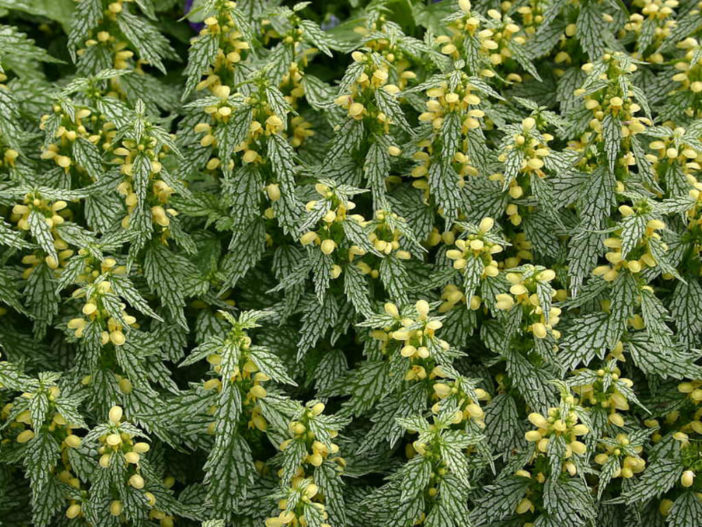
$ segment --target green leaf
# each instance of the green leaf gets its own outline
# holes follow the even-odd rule
[[[29,214],[28,221],[31,233],[41,248],[51,257],[58,261],[58,256],[54,244],[54,239],[51,231],[51,227],[47,224],[46,217],[36,210],[31,210]]]
[[[675,501],[673,506],[670,510],[667,520],[668,527],[682,527],[701,524],[702,520],[702,500],[691,491],[687,491],[680,495]]]
[[[281,195],[280,206],[276,201],[276,211],[278,220],[286,233],[292,232],[299,220],[302,209],[295,196],[295,173],[294,151],[287,141],[280,135],[275,135],[269,136],[268,145],[268,153],[272,168],[277,179],[280,183]]]
[[[298,347],[297,358],[298,362],[307,352],[311,348],[323,337],[327,330],[335,324],[338,316],[338,306],[336,298],[332,295],[325,295],[322,304],[315,299],[310,298],[305,305],[300,332],[300,338],[297,345]]]
[[[381,261],[380,268],[380,277],[384,286],[388,293],[390,298],[400,304],[405,304],[408,300],[407,294],[408,286],[408,274],[401,260],[393,256],[387,256]]]
[[[347,516],[344,495],[344,486],[334,463],[327,461],[315,469],[314,476],[314,480],[325,496],[325,509],[328,513],[331,521],[333,525],[343,526],[347,524]]]
[[[613,172],[617,161],[621,145],[621,121],[610,113],[605,116],[602,122],[602,134],[604,141],[604,148],[610,172]]]
[[[225,281],[228,287],[234,287],[259,261],[263,255],[265,250],[265,224],[261,221],[255,220],[248,225],[243,226],[233,234],[229,244],[230,252],[226,255],[221,263]]]
[[[513,514],[517,506],[524,496],[529,483],[529,479],[524,477],[512,476],[501,480],[487,487],[485,495],[478,501],[477,505],[471,513],[470,518],[475,527],[491,525],[491,522],[498,521],[507,517]]]
[[[259,346],[250,347],[249,353],[249,357],[256,365],[260,371],[275,381],[296,386],[295,381],[289,376],[283,363],[278,357],[267,349]]]
[[[0,219],[0,244],[17,249],[24,249],[30,247],[28,243],[22,239],[22,234],[14,230],[13,230],[11,226]]]
[[[392,95],[383,89],[375,90],[375,98],[379,109],[386,114],[392,124],[400,127],[404,131],[414,136],[414,131],[407,121],[400,105],[395,95]]]
[[[375,138],[367,152],[364,164],[364,174],[373,193],[375,207],[379,209],[386,209],[385,180],[389,176],[391,165],[391,159],[386,145],[377,138]]]
[[[578,517],[594,519],[595,514],[593,501],[583,480],[578,478],[570,478],[564,479],[556,476],[548,479],[544,486],[544,504],[548,512],[557,520],[563,522],[569,522]]]
[[[652,337],[645,333],[638,333],[631,336],[625,344],[625,348],[630,354],[636,366],[648,375],[653,375],[665,378],[670,377],[677,379],[690,378],[695,378],[702,373],[702,367],[695,365],[698,354],[686,353],[675,347],[663,347],[654,341]]]
[[[510,42],[508,46],[513,57],[520,65],[527,72],[538,81],[543,81],[535,66],[531,60],[531,55],[525,46],[511,42]]]
[[[433,469],[431,462],[422,456],[416,456],[405,465],[402,471],[404,475],[401,481],[401,501],[403,502],[413,498],[420,493],[423,492],[430,481]]]
[[[606,31],[599,3],[593,0],[589,0],[580,4],[580,9],[576,23],[576,34],[582,47],[592,61],[600,59],[604,51],[605,42],[601,35]]]
[[[184,71],[187,79],[182,97],[184,101],[192,91],[209,66],[213,63],[216,57],[219,43],[219,37],[215,34],[208,33],[208,34],[199,36],[194,40],[189,50],[188,57],[188,61]]]
[[[677,333],[681,343],[687,346],[695,346],[700,340],[700,334],[702,334],[702,287],[697,279],[690,277],[686,282],[678,281],[675,288],[670,305],[670,311],[677,329]]]
[[[357,312],[366,317],[371,315],[373,310],[370,303],[369,292],[369,286],[362,272],[354,265],[349,265],[343,270],[344,290],[345,293],[352,303]]]
[[[255,481],[256,471],[250,447],[244,438],[234,432],[233,426],[228,421],[216,434],[215,441],[207,461],[204,467],[206,471],[205,482],[208,488],[208,496],[214,510],[219,514],[227,516],[239,507],[240,503],[246,498],[247,490]],[[218,424],[223,421],[218,420]]]
[[[51,322],[53,318],[58,312],[58,297],[55,292],[55,283],[51,269],[45,263],[41,263],[33,271],[29,277],[24,292],[27,307],[33,317],[35,324],[35,331],[39,336],[43,336],[45,329]]]
[[[8,9],[21,11],[33,15],[44,17],[59,22],[67,33],[75,19],[74,13],[75,9],[75,3],[71,0],[0,0],[0,7]]]
[[[137,50],[141,59],[154,66],[159,69],[162,73],[166,74],[165,66],[162,61],[163,58],[178,58],[178,56],[171,47],[167,39],[157,30],[150,24],[140,18],[123,10],[117,18],[117,23],[120,29]]]
[[[162,245],[156,244],[147,248],[144,259],[144,273],[149,285],[162,299],[162,303],[177,323],[187,329],[187,324],[183,311],[185,301],[182,286],[178,279],[180,273],[169,250]]]
[[[74,61],[76,61],[76,49],[83,47],[84,41],[87,40],[89,32],[97,26],[103,15],[102,10],[102,0],[83,0],[76,5],[74,14],[71,19],[70,30],[68,34],[68,49]],[[53,3],[52,0],[43,0],[49,3]]]
[[[532,408],[543,411],[553,404],[554,392],[548,373],[542,368],[537,368],[519,353],[511,352],[507,358],[507,372],[510,377],[518,388],[521,394]]]
[[[485,432],[488,443],[493,446],[495,452],[505,452],[512,443],[513,439],[520,429],[520,422],[516,403],[513,397],[506,394],[501,394],[492,399],[485,409]]]
[[[463,286],[466,299],[471,299],[475,294],[477,289],[481,283],[482,274],[485,267],[481,258],[477,257],[470,257],[466,259],[466,266],[461,271],[463,274]]]
[[[663,458],[659,458],[650,463],[636,484],[628,491],[622,494],[627,503],[644,502],[654,497],[658,497],[666,492],[679,481],[683,468],[679,462]]]
[[[303,38],[318,48],[322,52],[331,57],[332,55],[330,48],[339,47],[330,36],[320,29],[318,25],[309,20],[303,20],[300,24],[303,31]]]
[[[26,34],[19,32],[16,27],[0,25],[0,69],[11,70],[21,76],[36,76],[38,63],[43,62],[61,62],[49,54],[42,48],[35,45],[33,40],[29,39]],[[0,7],[7,4],[7,1],[0,0]],[[20,1],[17,7],[21,8],[25,5]]]
[[[602,357],[610,348],[613,344],[609,336],[609,318],[606,313],[590,313],[578,318],[575,328],[563,339],[562,344],[563,350],[567,352],[564,361],[564,367],[573,368],[579,364],[588,365],[596,355]]]
[[[352,398],[345,405],[349,412],[357,415],[371,408],[384,393],[386,388],[386,381],[390,372],[390,367],[388,363],[384,361],[376,361],[372,362],[363,362],[359,366],[353,373],[351,378],[347,385],[348,391]]]

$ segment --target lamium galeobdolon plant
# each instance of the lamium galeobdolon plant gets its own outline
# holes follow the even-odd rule
[[[9,526],[402,527],[700,527],[702,516],[702,4],[697,0],[569,1],[362,0],[295,3],[279,0],[0,0],[0,524]]]

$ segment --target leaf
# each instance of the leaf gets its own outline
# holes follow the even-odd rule
[[[28,243],[22,239],[21,233],[15,231],[6,223],[2,220],[0,220],[0,245],[4,245],[10,247],[18,249],[24,249],[30,247]]]
[[[38,427],[41,427],[45,420],[49,409],[49,400],[47,394],[43,391],[35,394],[29,404],[29,409],[32,423]]]
[[[581,45],[592,61],[599,59],[604,51],[604,40],[601,34],[606,31],[598,3],[594,1],[588,1],[580,4],[580,11],[576,23],[576,33]]]
[[[368,285],[364,276],[360,270],[354,265],[348,265],[343,272],[344,286],[344,291],[358,313],[365,316],[369,316],[372,312],[369,295]]]
[[[386,146],[376,139],[371,144],[366,155],[363,168],[368,184],[372,191],[375,206],[379,209],[387,208],[385,192],[386,180],[390,173],[391,160]]]
[[[208,488],[208,496],[214,509],[226,513],[233,512],[246,497],[247,489],[254,484],[256,472],[253,459],[249,445],[241,436],[235,433],[232,425],[228,424],[218,431],[215,438],[215,442],[204,468],[206,471],[205,482]]]
[[[75,18],[74,14],[75,8],[75,3],[70,0],[0,0],[0,7],[15,10],[22,11],[29,14],[44,17],[59,22],[63,27],[67,33],[71,25]]]
[[[17,28],[10,26],[0,25],[0,69],[11,70],[20,76],[29,78],[38,75],[37,68],[40,62],[61,62],[49,54],[42,48],[35,45],[33,40],[29,39],[26,34],[19,32]],[[0,9],[3,5],[7,5],[6,1],[0,0]]]
[[[94,144],[87,140],[79,137],[73,143],[72,152],[74,158],[78,165],[84,169],[88,173],[92,179],[96,181],[101,178],[105,171],[102,164],[102,158],[98,149]]]
[[[441,156],[443,163],[448,164],[453,162],[453,159],[461,144],[461,128],[462,124],[458,112],[449,112],[444,118],[438,136],[442,146],[441,151]]]
[[[617,161],[621,145],[621,124],[620,120],[614,117],[613,114],[609,113],[604,118],[602,122],[602,134],[604,141],[604,149],[609,165],[608,164],[610,172],[613,172]]]
[[[235,110],[226,124],[218,126],[215,130],[215,136],[217,139],[217,146],[221,160],[225,161],[230,159],[235,148],[245,141],[251,125],[253,114],[252,109],[248,106],[244,106]],[[228,167],[223,169],[228,172]]]
[[[608,317],[606,313],[589,313],[578,318],[577,323],[572,330],[565,337],[562,342],[563,352],[563,367],[572,368],[579,364],[588,365],[596,355],[602,357],[613,345],[609,333]]]
[[[333,92],[332,88],[317,77],[310,74],[306,74],[301,81],[305,91],[305,97],[310,106],[317,110],[324,110],[333,107]]]
[[[576,296],[579,288],[585,278],[596,265],[599,254],[603,252],[602,235],[596,232],[590,232],[582,230],[574,233],[570,240],[568,255],[569,265],[569,271],[572,281],[571,287],[573,296]]]
[[[278,203],[285,206],[280,206],[276,208],[277,216],[280,223],[286,233],[292,232],[295,228],[298,222],[302,212],[302,208],[295,195],[295,173],[294,151],[287,141],[280,135],[271,135],[268,141],[268,153],[272,168],[280,184],[281,192],[281,199]]]
[[[485,408],[485,422],[486,426],[485,431],[487,440],[495,452],[505,452],[511,444],[513,439],[520,429],[520,425],[516,402],[513,397],[506,394],[500,394],[493,399]]]
[[[27,307],[30,312],[35,323],[35,331],[39,336],[43,336],[43,333],[54,317],[58,312],[58,297],[55,292],[56,288],[51,269],[44,263],[40,263],[33,271],[30,275],[24,290],[25,300]]]
[[[538,411],[544,411],[552,404],[554,396],[552,386],[547,372],[542,368],[536,368],[525,358],[517,352],[510,352],[507,358],[507,373],[518,388],[520,393],[526,400],[530,406]]]
[[[512,476],[498,481],[493,485],[488,486],[483,497],[478,500],[477,505],[470,514],[470,518],[475,527],[480,527],[484,525],[489,525],[494,521],[498,521],[508,516],[513,514],[517,506],[524,496],[529,483],[529,479],[521,477]]]
[[[664,458],[659,458],[650,463],[637,483],[628,491],[623,494],[626,503],[644,502],[654,497],[658,497],[666,492],[679,481],[683,468],[678,461],[669,460]]]
[[[143,314],[151,317],[159,321],[163,322],[163,319],[151,309],[147,302],[135,287],[129,279],[124,276],[114,275],[110,278],[111,287],[115,293],[126,300],[129,304],[131,306]]]
[[[298,344],[297,360],[299,361],[307,352],[311,348],[324,336],[325,332],[335,324],[338,314],[338,306],[337,301],[333,295],[325,295],[323,302],[321,304],[315,300],[307,301],[302,319],[302,326],[300,329],[300,338]]]
[[[390,124],[393,124],[400,127],[404,131],[411,135],[414,135],[414,131],[407,121],[396,96],[389,93],[383,89],[379,89],[375,91],[375,97],[378,107],[389,119]]]
[[[175,321],[186,329],[187,323],[182,309],[185,302],[182,285],[178,280],[180,274],[169,250],[160,244],[150,246],[146,251],[144,259],[144,273],[149,285],[162,299],[163,306],[168,310]]]
[[[266,98],[269,105],[275,114],[280,117],[284,124],[285,125],[287,119],[287,115],[291,108],[281,91],[275,86],[267,85],[265,89]]]
[[[349,155],[359,147],[364,136],[364,126],[362,121],[353,119],[347,119],[337,133],[333,137],[327,153],[325,157],[325,164],[332,164],[337,162],[342,156]]]
[[[619,460],[617,456],[612,456],[607,459],[600,472],[597,499],[600,500],[609,483],[613,477],[621,468]]]
[[[283,363],[278,357],[268,350],[259,346],[255,346],[249,349],[249,357],[256,365],[260,371],[269,377],[274,381],[296,386],[295,381],[289,376]]]
[[[345,405],[349,412],[357,415],[371,408],[384,392],[386,388],[386,380],[389,374],[389,363],[382,361],[374,361],[372,362],[362,362],[354,372],[352,378],[347,384],[347,388],[351,398]]]
[[[548,53],[558,42],[565,28],[566,23],[562,20],[557,19],[549,22],[545,20],[538,28],[536,32],[528,41],[526,45],[526,53],[533,59],[538,58]],[[545,17],[553,16],[557,16],[559,9],[555,6],[551,6]]]
[[[280,85],[285,77],[290,71],[290,67],[294,59],[294,51],[292,47],[285,42],[281,42],[271,51],[267,58],[265,69],[266,76],[270,82]]]
[[[0,267],[0,302],[11,307],[21,313],[26,313],[20,301],[20,289],[19,289],[16,281],[16,277],[12,275],[9,271]]]
[[[293,439],[283,451],[282,462],[282,474],[280,477],[282,483],[287,484],[294,476],[297,469],[307,453],[304,441],[297,439]]]
[[[159,69],[162,73],[166,74],[166,68],[162,61],[163,57],[174,58],[178,57],[166,38],[151,25],[140,18],[123,10],[117,18],[117,24],[126,37],[135,47],[143,60]]]
[[[392,521],[386,524],[387,526],[404,525],[413,525],[421,514],[424,507],[424,499],[423,495],[419,494],[409,501],[396,504],[392,514]]]
[[[331,57],[332,55],[330,48],[336,46],[332,38],[326,33],[320,29],[318,25],[309,20],[302,20],[301,25],[300,23],[303,33],[303,38],[311,43],[324,53]]]
[[[463,200],[458,183],[458,179],[451,164],[441,163],[435,163],[430,166],[429,173],[429,181],[430,189],[433,194],[438,206],[442,208],[447,216],[451,218],[456,218],[461,208]]]
[[[621,253],[623,258],[626,258],[630,251],[639,243],[645,232],[647,220],[641,216],[633,215],[623,219],[621,223],[622,227],[621,237],[622,241]]]
[[[464,450],[469,444],[464,432],[453,430],[444,433],[440,444],[440,452],[442,460],[455,477],[466,487],[470,487],[470,477],[468,460]]]
[[[416,456],[403,467],[403,471],[404,475],[401,481],[401,501],[403,502],[413,498],[424,490],[430,481],[432,473],[432,463],[422,456]]]
[[[407,303],[408,276],[407,272],[402,263],[399,259],[393,256],[387,256],[380,262],[380,277],[384,286],[388,293],[390,298],[401,304]]]
[[[47,218],[35,209],[32,209],[29,214],[28,221],[31,233],[45,253],[56,261],[58,261],[58,256],[54,244],[54,238],[51,232],[51,228],[47,223]]]
[[[694,525],[699,525],[702,521],[702,500],[691,491],[687,491],[682,493],[675,501],[671,509],[667,518],[667,525],[670,527],[684,527]]]
[[[59,445],[55,438],[46,431],[39,431],[36,436],[29,441],[25,450],[23,462],[26,468],[32,490],[33,515],[36,525],[43,526],[49,525],[49,521],[61,505],[61,499],[52,487],[52,479],[51,472],[56,467],[59,456]]]
[[[263,255],[265,250],[265,225],[260,221],[256,220],[247,226],[243,226],[240,230],[234,233],[229,244],[230,252],[226,255],[221,263],[225,282],[228,287],[234,287],[259,261]]]
[[[686,282],[680,281],[676,284],[670,305],[670,312],[677,329],[677,334],[682,344],[689,347],[697,345],[700,340],[700,335],[702,332],[702,287],[698,279],[690,277]]]
[[[593,519],[595,515],[594,510],[594,504],[586,486],[583,480],[578,478],[569,478],[565,479],[556,477],[549,478],[544,486],[544,504],[547,511],[560,521],[569,521],[577,517]]]
[[[702,367],[695,365],[698,356],[694,354],[687,354],[676,348],[663,348],[645,333],[632,335],[625,344],[625,348],[631,355],[634,363],[646,374],[660,376],[664,378],[671,377],[676,379],[695,378],[702,373]]]
[[[470,257],[466,259],[466,266],[461,271],[463,274],[463,280],[464,294],[467,299],[471,299],[475,294],[477,289],[481,282],[481,278],[484,271],[485,266],[481,258],[477,257]]]
[[[538,81],[542,81],[542,79],[533,63],[532,63],[530,54],[526,47],[522,45],[510,42],[508,46],[513,57],[520,65],[527,72]]]
[[[344,489],[342,481],[333,463],[327,461],[315,469],[314,477],[315,483],[319,486],[325,497],[325,509],[329,513],[331,522],[335,525],[342,527],[347,524],[347,516],[344,495]]]

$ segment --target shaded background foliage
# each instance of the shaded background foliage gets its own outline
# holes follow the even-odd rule
[[[702,329],[702,184],[698,181],[702,156],[702,6],[688,0],[471,2],[403,0],[307,2],[199,0],[0,0],[0,523],[4,525],[389,526],[702,526],[702,374],[699,349]]]

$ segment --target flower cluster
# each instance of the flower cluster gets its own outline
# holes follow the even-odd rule
[[[702,526],[702,67],[700,0],[451,1],[105,0],[0,2],[0,519],[9,525],[115,527],[119,525],[317,527],[473,527]]]

